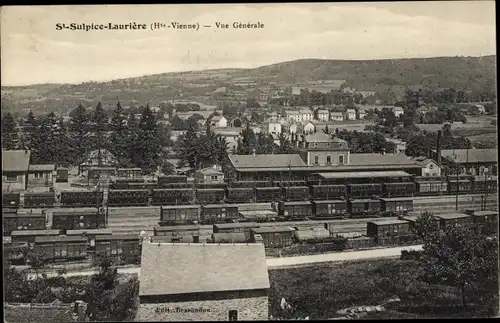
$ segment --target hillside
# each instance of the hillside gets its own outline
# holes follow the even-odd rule
[[[18,87],[2,87],[2,111],[14,111],[23,114],[30,108],[40,112],[55,111],[64,113],[81,102],[86,106],[94,106],[99,100],[104,104],[114,104],[118,99],[126,105],[143,104],[148,101],[154,105],[164,100],[179,99],[200,101],[209,104],[211,93],[219,87],[231,86],[238,82],[254,82],[256,87],[264,87],[272,83],[278,86],[289,86],[300,83],[323,80],[346,80],[347,85],[362,91],[379,91],[390,90],[400,94],[408,87],[453,88],[460,90],[495,89],[495,55],[483,57],[451,57],[357,61],[337,60],[306,59],[280,63],[252,69],[228,69],[175,73],[168,73],[102,82],[88,82],[76,85],[64,84],[47,84]]]

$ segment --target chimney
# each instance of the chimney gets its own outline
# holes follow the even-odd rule
[[[254,149],[252,149],[252,156],[255,157],[256,157],[256,150]]]
[[[441,140],[442,130],[438,130],[437,139],[436,147],[436,151],[437,159],[436,159],[438,166],[441,166]]]

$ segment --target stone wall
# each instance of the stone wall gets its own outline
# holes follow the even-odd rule
[[[268,297],[263,297],[245,298],[237,299],[198,301],[169,303],[147,304],[140,304],[137,313],[135,321],[229,321],[229,310],[238,310],[238,320],[268,320]]]

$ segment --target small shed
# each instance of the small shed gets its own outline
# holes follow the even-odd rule
[[[262,227],[258,228],[251,229],[252,242],[255,241],[255,236],[260,235],[266,248],[279,248],[289,246],[293,244],[293,240],[295,229],[288,227]]]
[[[450,213],[446,214],[442,214],[436,215],[435,216],[439,221],[440,227],[443,229],[449,226],[454,225],[469,226],[471,223],[471,216],[467,214],[463,213]]]

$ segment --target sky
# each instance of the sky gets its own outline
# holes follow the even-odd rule
[[[307,58],[356,60],[450,56],[480,56],[496,54],[495,33],[495,1],[427,1],[423,2],[318,3],[268,4],[169,5],[59,6],[20,6],[2,7],[0,12],[1,34],[1,85],[23,85],[45,83],[79,83],[89,81],[105,81],[122,78],[170,72],[225,68],[252,68],[281,62]],[[84,31],[56,30],[56,23],[127,24],[131,22],[147,25],[148,30],[110,30]],[[153,22],[209,25],[213,27],[197,30],[149,29]],[[263,29],[215,29],[215,22],[231,24],[235,22],[265,24]]]

